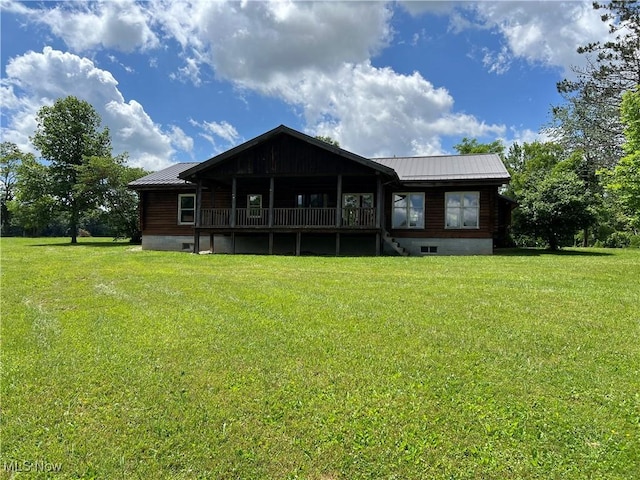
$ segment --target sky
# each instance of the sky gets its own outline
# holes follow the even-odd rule
[[[465,137],[488,143],[498,139],[507,145],[546,139],[542,128],[550,122],[550,108],[563,102],[556,90],[556,82],[573,75],[573,67],[584,65],[585,57],[576,53],[577,46],[607,39],[607,28],[589,1],[371,2],[214,1],[120,0],[100,2],[24,2],[0,0],[1,63],[1,138],[39,156],[29,140],[35,130],[38,109],[70,94],[92,104],[110,130],[114,155],[128,152],[130,165],[155,171],[174,163],[205,160],[283,124],[310,135],[331,136],[341,147],[366,157],[448,154]]]

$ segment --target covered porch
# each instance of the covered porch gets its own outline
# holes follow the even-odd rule
[[[264,178],[233,176],[227,179],[218,178],[213,181],[201,180],[197,183],[194,234],[194,252],[200,252],[200,235],[209,235],[209,249],[214,252],[214,238],[223,234],[230,239],[230,253],[236,253],[236,238],[264,238],[268,244],[265,253],[278,253],[278,239],[286,238],[293,239],[295,255],[305,252],[304,243],[313,239],[325,238],[324,243],[331,243],[331,250],[339,256],[344,248],[343,238],[351,238],[355,235],[372,239],[373,249],[371,253],[379,255],[384,213],[384,190],[381,176],[376,174],[362,176],[338,174],[334,176],[301,177],[291,176],[271,176]]]

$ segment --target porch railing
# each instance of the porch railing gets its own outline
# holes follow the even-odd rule
[[[297,227],[302,228],[306,227],[327,228],[336,227],[336,208],[273,208],[272,227]],[[346,207],[341,209],[341,219],[340,226],[351,228],[374,228],[376,224],[376,208],[356,208]],[[235,208],[235,227],[269,227],[269,208]],[[205,227],[232,227],[232,208],[215,208],[213,209],[201,209],[200,226]]]

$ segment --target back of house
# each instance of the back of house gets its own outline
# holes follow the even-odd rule
[[[284,126],[281,126],[201,163],[179,163],[130,183],[129,187],[139,192],[143,249],[199,251],[206,250],[216,253],[343,255],[429,255],[490,254],[506,241],[513,202],[498,192],[510,177],[500,158],[496,154],[378,158],[365,158]]]

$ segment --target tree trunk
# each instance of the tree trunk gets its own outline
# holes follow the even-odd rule
[[[583,231],[583,247],[588,247],[588,237],[589,231],[588,227],[585,227]]]
[[[71,244],[77,244],[78,222],[79,213],[75,202],[73,202],[71,209],[70,228],[71,232]]]

